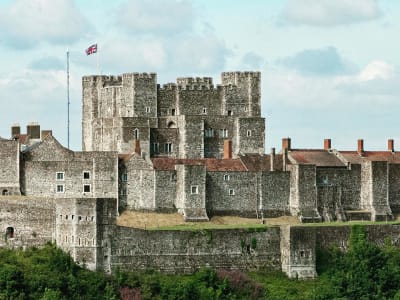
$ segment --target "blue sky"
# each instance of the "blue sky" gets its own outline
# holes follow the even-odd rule
[[[70,50],[71,94],[71,148],[79,151],[81,147],[81,76],[97,73],[97,57],[102,74],[117,74],[129,72],[157,72],[159,83],[174,82],[178,76],[212,76],[217,84],[222,71],[258,70],[262,72],[262,113],[266,120],[266,149],[273,147],[280,149],[282,137],[292,137],[292,146],[300,148],[321,148],[324,138],[331,138],[333,147],[342,150],[355,149],[357,138],[364,138],[365,149],[386,149],[386,140],[393,137],[400,149],[400,0],[297,0],[277,1],[253,0],[249,1],[213,0],[117,0],[111,1],[79,0],[0,0],[0,133],[1,137],[10,137],[10,125],[19,122],[24,131],[27,123],[31,121],[40,122],[42,129],[53,129],[53,133],[65,146],[67,142],[66,49]],[[86,56],[84,51],[89,45],[98,42],[99,55]]]

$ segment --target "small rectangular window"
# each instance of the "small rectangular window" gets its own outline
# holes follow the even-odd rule
[[[88,171],[84,171],[83,174],[83,179],[90,179],[90,172]]]
[[[121,197],[122,196],[125,196],[127,194],[126,189],[127,188],[122,188],[120,192]]]
[[[154,154],[155,154],[159,153],[159,143],[152,143],[152,150]]]
[[[127,173],[123,173],[122,175],[122,179],[121,177],[122,181],[127,182],[128,178],[128,174]]]
[[[207,114],[207,108],[203,107],[202,113],[205,114]]]
[[[232,116],[233,114],[231,110],[228,110],[227,113],[228,116]]]
[[[210,128],[206,128],[208,129],[205,129],[205,137],[214,137],[214,129]]]
[[[172,148],[173,150],[172,146],[172,143],[166,143],[165,146],[165,153],[172,153]]]
[[[90,193],[91,191],[91,186],[89,184],[85,184],[84,186],[83,184],[83,192],[86,193]]]
[[[224,181],[229,181],[230,179],[230,175],[229,174],[225,174],[224,177]]]
[[[56,180],[64,180],[64,172],[56,172]]]
[[[151,110],[150,107],[146,107],[145,110],[146,108],[146,113],[150,113]]]
[[[251,130],[247,130],[247,137],[250,137],[252,134]]]
[[[193,185],[192,187],[191,185],[191,194],[198,194],[198,186],[197,185]]]
[[[171,114],[173,117],[176,113],[176,110],[175,109],[171,109]]]
[[[225,138],[229,137],[228,136],[228,130],[226,129],[220,129],[220,137]]]
[[[229,189],[229,195],[231,196],[235,195],[235,193],[234,189]]]
[[[56,188],[56,192],[59,193],[64,193],[64,185],[57,185]]]

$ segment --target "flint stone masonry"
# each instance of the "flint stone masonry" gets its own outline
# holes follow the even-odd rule
[[[20,195],[20,150],[19,152],[20,145],[18,141],[1,139],[0,137],[0,195]]]

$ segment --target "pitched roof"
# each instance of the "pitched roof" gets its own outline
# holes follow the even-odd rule
[[[249,171],[270,171],[271,158],[270,155],[248,154],[240,156],[240,158],[247,169]],[[282,170],[283,168],[283,155],[281,154],[276,154],[274,158],[274,170]]]
[[[293,161],[298,164],[312,164],[318,167],[345,167],[345,164],[333,153],[325,150],[319,149],[292,149],[288,154]]]
[[[366,160],[373,161],[386,161],[390,163],[400,163],[400,153],[398,152],[384,151],[365,151],[362,156],[356,151],[342,151],[338,152],[343,156],[344,159],[351,163],[355,164],[359,164],[364,161]]]
[[[214,158],[196,159],[184,159],[164,158],[159,157],[155,158],[151,158],[155,170],[175,170],[175,165],[179,164],[190,165],[205,165],[208,172],[209,171],[246,171],[245,167],[240,159],[218,159]]]

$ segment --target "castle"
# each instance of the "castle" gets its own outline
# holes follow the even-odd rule
[[[362,140],[358,140],[356,151],[339,151],[332,148],[330,139],[325,140],[321,149],[293,149],[290,138],[282,138],[282,149],[278,154],[273,147],[270,154],[265,154],[265,119],[261,117],[260,72],[230,72],[221,74],[221,84],[214,86],[212,78],[178,78],[176,82],[158,86],[156,74],[132,73],[115,76],[85,76],[82,80],[82,152],[71,151],[60,144],[49,130],[40,131],[40,125],[34,123],[28,124],[26,134],[22,134],[19,124],[11,127],[11,139],[0,138],[0,199],[4,204],[0,210],[0,224],[6,235],[3,245],[30,245],[52,240],[71,253],[77,261],[84,261],[90,268],[110,271],[117,266],[132,265],[132,259],[142,253],[141,247],[147,243],[144,232],[116,226],[115,220],[119,212],[126,210],[141,210],[161,212],[180,212],[186,221],[207,221],[213,215],[235,215],[261,219],[286,215],[297,216],[303,222],[359,220],[390,220],[400,209],[400,154],[394,150],[394,141],[389,139],[386,151],[365,151]],[[315,264],[313,252],[301,243],[301,250],[292,261],[302,261],[300,271],[289,271],[287,259],[279,258],[268,262],[276,266],[278,260],[285,263],[287,273],[298,276],[311,277],[315,275],[315,268],[304,267],[304,260]],[[273,249],[286,253],[282,248],[291,236],[290,229],[279,234],[271,230],[262,240],[270,246],[271,236],[280,236],[280,242],[272,238]],[[181,245],[192,260],[199,246]],[[247,234],[236,232],[246,246],[248,254],[252,253]],[[182,243],[175,233],[169,233],[174,245]],[[171,270],[186,267],[174,260]],[[204,257],[211,255],[208,248],[201,251]],[[223,250],[219,249],[215,255],[222,255]],[[159,249],[171,247],[159,244]],[[196,262],[185,265],[199,266]]]

